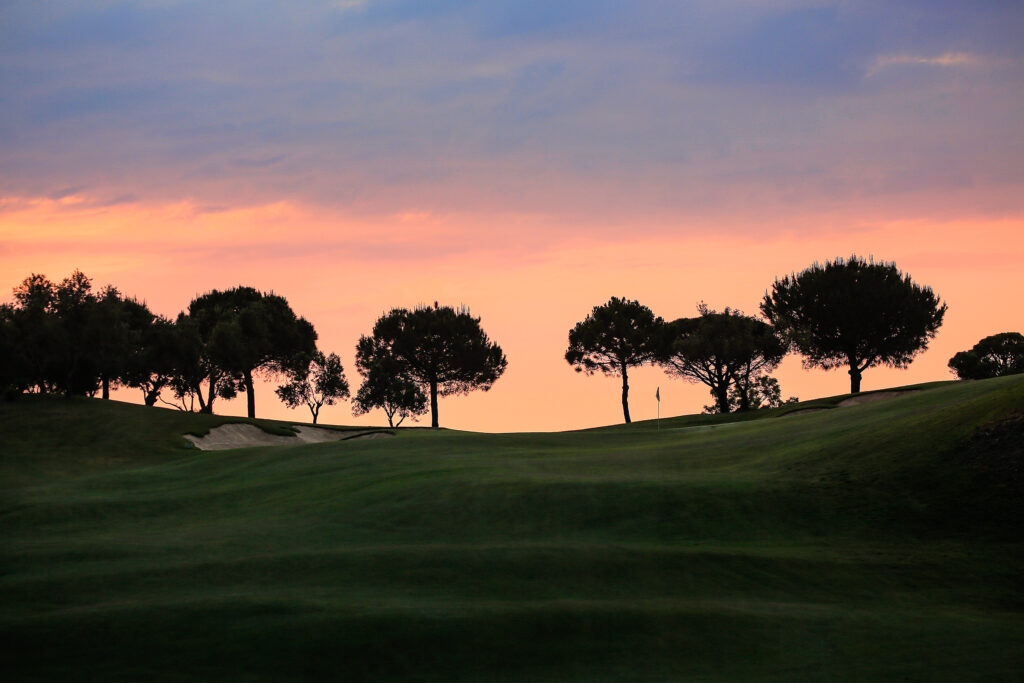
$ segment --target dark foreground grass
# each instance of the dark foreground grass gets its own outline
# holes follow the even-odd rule
[[[931,387],[890,401],[707,429],[633,427],[559,434],[486,434],[412,431],[390,439],[204,453],[186,449],[181,435],[225,420],[95,401],[25,401],[0,405],[3,546],[0,569],[0,636],[8,680],[289,680],[293,679],[477,681],[563,680],[852,681],[1019,680],[1024,664],[1024,613],[1019,456],[1013,415],[1024,409],[1024,377]]]

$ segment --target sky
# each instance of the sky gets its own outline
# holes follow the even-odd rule
[[[851,2],[595,0],[469,2],[464,0],[202,1],[0,1],[0,300],[30,272],[60,279],[79,267],[99,285],[110,283],[172,318],[198,293],[243,284],[282,294],[318,331],[320,348],[339,353],[355,386],[354,343],[386,309],[436,301],[469,307],[508,355],[509,368],[489,392],[441,399],[442,426],[489,431],[569,429],[621,421],[618,379],[577,375],[563,359],[569,328],[612,295],[639,300],[667,319],[695,315],[698,302],[754,313],[774,279],[827,259],[857,254],[895,263],[950,304],[940,333],[907,370],[871,369],[865,373],[864,390],[948,378],[947,359],[985,336],[1024,326],[1024,41],[1024,5],[1018,2],[886,1]],[[645,367],[631,374],[633,418],[654,418],[660,385],[662,416],[697,412],[710,401],[706,389]],[[793,355],[777,371],[784,393],[806,399],[848,391],[845,371],[806,370]],[[308,419],[281,406],[266,383],[257,389],[257,415],[283,419]],[[323,409],[321,420],[335,423],[380,423],[380,413],[355,420],[347,403]],[[244,414],[244,399],[218,406],[225,413]]]

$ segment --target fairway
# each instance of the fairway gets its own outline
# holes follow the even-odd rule
[[[1021,529],[1023,375],[990,380],[922,385],[920,390],[860,405],[837,408],[840,397],[741,416],[688,416],[578,432],[501,434],[399,428],[395,437],[204,452],[191,448],[183,436],[239,420],[96,400],[29,397],[0,404],[3,547],[0,559],[0,626],[6,680],[114,680],[727,681],[1013,681],[1024,671],[1024,546]],[[259,423],[269,432],[288,434],[287,423]],[[740,419],[727,429],[690,429]]]

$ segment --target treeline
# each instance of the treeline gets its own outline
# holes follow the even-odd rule
[[[255,417],[255,380],[260,377],[284,379],[275,392],[290,407],[308,406],[315,424],[321,408],[349,397],[350,388],[338,355],[318,350],[314,325],[296,315],[284,297],[245,286],[197,296],[173,321],[151,311],[143,301],[124,295],[112,285],[95,292],[91,280],[79,270],[58,283],[33,273],[14,289],[14,303],[0,305],[0,386],[7,397],[28,393],[109,397],[112,387],[139,389],[147,406],[164,403],[185,411],[212,413],[216,401],[246,394],[248,417]],[[468,310],[435,305],[392,310],[378,320],[371,334],[358,340],[356,368],[364,380],[353,401],[356,415],[381,408],[392,426],[431,410],[432,426],[438,426],[438,397],[489,388],[504,371],[508,362],[499,346],[491,342]]]
[[[143,301],[125,296],[111,285],[95,292],[90,278],[78,271],[56,284],[38,273],[29,276],[14,291],[14,303],[0,309],[5,348],[4,384],[9,391],[109,397],[111,387],[128,387],[141,390],[146,406],[162,401],[184,410],[212,413],[215,401],[247,393],[250,417],[255,413],[254,379],[262,373],[292,371],[315,353],[316,333],[310,323],[296,316],[284,298],[244,287],[198,295],[174,321],[153,313]]]
[[[761,319],[735,310],[713,311],[701,303],[698,316],[667,322],[639,302],[614,297],[596,308],[570,331],[565,360],[579,372],[615,375],[622,379],[621,397],[624,420],[630,423],[628,369],[647,364],[660,365],[671,375],[707,385],[715,403],[706,411],[726,412],[776,406],[782,402],[780,385],[770,374],[790,351],[802,354],[805,368],[848,369],[851,393],[859,393],[864,371],[877,366],[904,368],[926,347],[942,323],[947,307],[930,288],[917,285],[893,264],[853,257],[812,265],[802,272],[776,279],[760,303]],[[961,378],[979,378],[1024,371],[1024,339],[1018,333],[1005,333],[984,339],[970,351],[958,353],[948,365]]]
[[[291,408],[308,407],[315,424],[322,407],[350,397],[350,388],[339,355],[318,349],[314,325],[296,315],[284,297],[243,286],[200,294],[173,321],[151,311],[143,301],[124,295],[112,285],[96,291],[90,279],[78,271],[58,283],[33,273],[14,289],[14,303],[0,305],[0,388],[6,396],[31,393],[109,397],[112,387],[139,389],[147,406],[163,403],[182,410],[212,413],[216,401],[246,394],[248,416],[255,417],[255,379],[283,379],[275,394]],[[814,264],[802,272],[776,279],[761,301],[759,318],[728,308],[720,312],[701,304],[695,317],[666,321],[638,302],[613,296],[570,330],[565,358],[577,371],[621,376],[623,417],[629,423],[629,368],[657,364],[671,375],[707,385],[713,400],[708,412],[732,412],[782,404],[781,388],[771,373],[789,352],[802,354],[805,368],[847,368],[853,393],[858,393],[864,371],[875,366],[907,367],[935,335],[948,308],[931,289],[916,284],[892,264],[854,257]],[[507,358],[467,309],[443,306],[391,309],[356,346],[355,367],[363,381],[352,400],[354,415],[381,408],[392,427],[431,411],[431,426],[438,427],[438,397],[489,389],[507,368]],[[949,366],[959,378],[977,378],[1024,372],[1024,336],[1002,332],[951,358]]]

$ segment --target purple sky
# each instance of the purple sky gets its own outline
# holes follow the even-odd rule
[[[314,2],[195,1],[65,2],[32,1],[0,3],[0,196],[51,196],[82,192],[101,202],[193,199],[210,208],[285,199],[376,215],[411,210],[451,213],[537,213],[570,221],[621,216],[753,216],[781,208],[844,211],[873,201],[891,217],[967,212],[1016,213],[1024,202],[1024,88],[1024,4],[1017,2],[642,2],[517,0],[512,2],[349,0]]]

